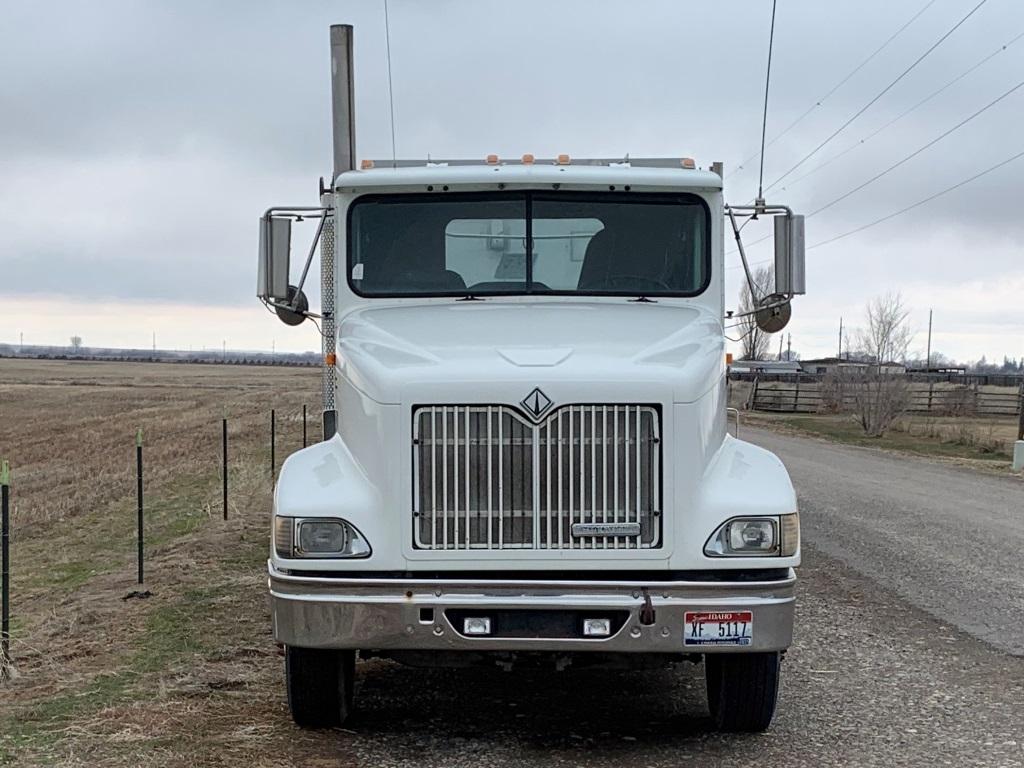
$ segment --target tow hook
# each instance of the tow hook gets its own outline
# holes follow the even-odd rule
[[[652,603],[648,589],[642,586],[641,590],[643,597],[643,605],[640,610],[639,619],[641,625],[648,626],[655,624],[656,618],[656,613]]]

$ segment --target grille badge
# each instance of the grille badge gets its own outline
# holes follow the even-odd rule
[[[576,523],[571,526],[572,537],[599,536],[641,536],[641,527],[639,523],[632,523],[620,522],[618,523]]]
[[[539,419],[553,406],[553,401],[549,398],[538,388],[534,388],[520,403],[530,415],[535,419]]]

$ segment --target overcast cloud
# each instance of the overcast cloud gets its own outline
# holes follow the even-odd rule
[[[320,346],[311,325],[289,330],[269,318],[254,298],[256,218],[271,203],[315,203],[318,176],[330,174],[328,25],[355,23],[359,157],[390,156],[382,0],[341,2],[103,2],[5,2],[0,38],[0,342],[64,343],[75,332],[94,345],[147,346],[154,330],[162,347],[215,346],[310,349]],[[694,156],[700,165],[724,160],[728,199],[745,203],[756,190],[756,163],[738,168],[757,148],[771,2],[537,2],[389,0],[398,155],[408,157],[538,154]],[[793,347],[807,357],[835,353],[839,316],[856,325],[868,298],[891,289],[904,292],[923,348],[929,307],[937,313],[934,348],[959,359],[1024,354],[1024,219],[1009,206],[1018,196],[1024,159],[885,224],[809,252],[809,295],[794,304]],[[823,150],[771,191],[769,198],[810,213],[918,148],[1024,80],[1024,39],[1016,42],[941,94],[821,171],[799,177],[862,139],[1024,31],[1024,6],[1013,0],[990,0],[928,58]],[[770,139],[803,113],[927,2],[779,0],[768,129]],[[808,243],[819,242],[897,210],[1023,150],[1023,87],[964,127],[869,187],[807,221]],[[978,0],[936,0],[892,44],[767,151],[765,177],[769,184],[852,115],[974,6]],[[731,255],[729,297],[734,305],[740,273]],[[767,243],[750,249],[754,261],[771,254]]]

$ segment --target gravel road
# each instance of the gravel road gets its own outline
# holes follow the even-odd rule
[[[784,460],[799,494],[803,538],[817,550],[840,560],[874,581],[891,588],[913,605],[1009,653],[1024,657],[1024,482],[1015,477],[991,475],[926,459],[898,457],[880,451],[835,445],[819,440],[783,435],[762,430],[744,429],[742,437],[770,449]]]
[[[785,659],[779,713],[769,733],[743,737],[712,732],[705,708],[702,668],[688,665],[669,671],[637,673],[567,672],[546,674],[481,670],[424,671],[375,660],[358,664],[358,712],[339,738],[337,765],[396,766],[716,766],[720,765],[811,766],[1024,766],[1024,612],[1021,554],[1024,550],[1024,483],[978,474],[945,465],[746,429],[743,436],[777,451],[789,466],[800,496],[806,556],[800,572],[796,642]]]

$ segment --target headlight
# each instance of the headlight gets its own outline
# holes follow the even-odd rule
[[[356,528],[345,520],[314,518],[296,518],[279,516],[275,518],[274,539],[275,550],[278,556],[284,558],[363,558],[371,555],[371,549],[367,541]]]
[[[715,531],[706,543],[704,550],[705,555],[714,557],[731,556],[789,557],[795,555],[799,542],[799,526],[798,515],[794,514],[778,516],[738,517],[726,522]]]

